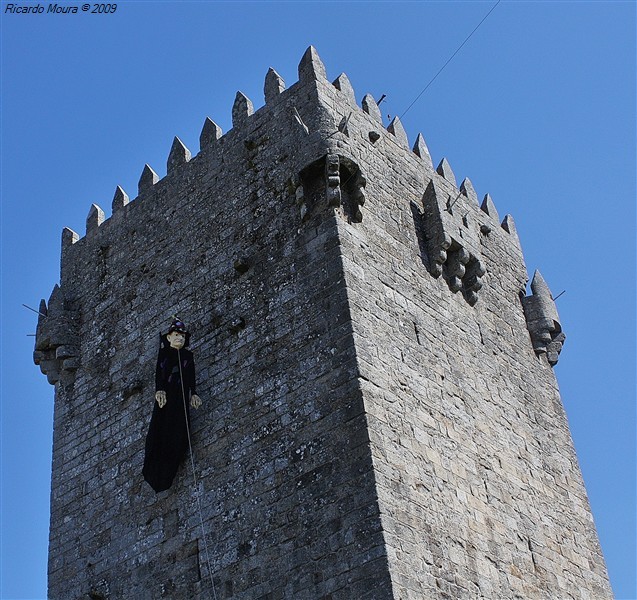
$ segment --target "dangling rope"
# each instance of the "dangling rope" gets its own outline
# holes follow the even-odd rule
[[[204,544],[204,548],[206,559],[214,600],[217,600],[216,592],[208,549],[206,533],[203,518],[198,482],[195,467],[193,450],[191,440],[187,405],[183,377],[180,350],[177,350],[180,376],[185,419],[193,478],[193,482],[196,492],[196,498],[202,533]]]

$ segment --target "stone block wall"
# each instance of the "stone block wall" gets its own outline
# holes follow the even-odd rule
[[[612,594],[553,370],[558,354],[546,348],[561,330],[551,293],[538,272],[534,279],[532,296],[525,297],[527,274],[513,218],[507,215],[501,225],[492,199],[487,195],[481,205],[468,178],[459,186],[446,158],[435,171],[421,135],[411,152],[403,129],[396,120],[389,132],[381,130],[377,115],[360,111],[348,121],[348,133],[339,136],[340,151],[356,163],[367,181],[359,222],[342,219],[340,227],[343,258],[364,407],[367,417],[384,534],[395,598],[610,598]],[[549,342],[537,344],[537,331],[543,328]],[[340,95],[326,84],[323,94],[336,98]]]
[[[255,112],[250,100],[238,92],[233,111],[233,129],[224,135],[209,118],[204,125],[196,157],[176,138],[169,153],[166,177],[160,180],[148,164],[143,171],[136,200],[117,187],[109,220],[97,205],[90,208],[85,237],[63,231],[60,285],[40,308],[35,359],[56,389],[49,564],[49,598],[259,598],[266,599],[611,597],[608,582],[552,369],[564,337],[544,280],[525,298],[526,270],[512,218],[500,222],[490,197],[479,206],[470,180],[458,187],[446,159],[435,171],[421,135],[412,151],[398,119],[385,129],[373,97],[364,96],[361,109],[345,74],[330,83],[315,50],[310,47],[299,64],[299,81],[288,89],[273,69],[264,80],[265,106]],[[177,313],[190,327],[203,408],[191,414],[196,479],[186,461],[169,491],[156,495],[141,477],[145,436],[154,400],[154,371],[159,335]]]

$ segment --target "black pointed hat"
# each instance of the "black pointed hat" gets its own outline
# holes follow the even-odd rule
[[[185,339],[184,348],[189,348],[191,334],[187,329],[184,322],[178,317],[173,317],[173,319],[167,333],[160,333],[160,349],[165,349],[171,346],[170,345],[167,339],[167,337],[170,333],[175,332],[179,332],[185,335]]]
[[[168,333],[169,334],[176,331],[177,332],[184,334],[184,335],[188,333],[184,322],[180,319],[176,317],[173,320],[169,328]]]

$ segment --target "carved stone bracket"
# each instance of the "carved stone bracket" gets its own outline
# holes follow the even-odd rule
[[[325,162],[326,195],[329,206],[339,206],[341,202],[340,175],[339,171],[340,161],[338,155],[327,155]]]
[[[361,209],[365,202],[365,195],[366,179],[362,174],[357,164],[351,159],[330,153],[326,158],[326,175],[327,197],[330,206],[341,206],[345,216],[350,223],[356,223],[361,222],[363,217]]]
[[[300,211],[301,219],[305,220],[310,217],[316,207],[326,202],[328,206],[341,209],[344,216],[351,223],[357,223],[362,221],[363,215],[361,209],[365,202],[365,195],[366,179],[355,162],[348,158],[335,154],[329,154],[309,165],[302,170],[298,178],[299,183],[293,184],[294,194]]]
[[[72,380],[74,373],[79,366],[79,355],[78,314],[69,301],[65,300],[60,287],[56,285],[47,304],[43,299],[40,304],[34,354],[34,362],[47,377],[48,382],[53,385],[59,381]]]
[[[545,353],[550,366],[557,364],[566,337],[562,330],[557,309],[549,288],[539,271],[536,270],[531,285],[532,295],[522,298],[522,303],[534,351],[539,355]]]
[[[467,219],[466,215],[455,214],[453,200],[436,187],[433,179],[429,184],[423,197],[424,218],[423,225],[429,262],[429,270],[434,277],[444,276],[451,290],[455,293],[461,291],[469,304],[474,305],[478,299],[478,292],[482,287],[481,278],[485,275],[486,271],[481,261],[480,243],[478,239],[478,231]]]

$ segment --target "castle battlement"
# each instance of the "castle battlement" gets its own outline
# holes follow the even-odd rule
[[[565,338],[550,289],[537,271],[526,295],[528,275],[516,226],[510,214],[501,219],[489,193],[481,201],[469,177],[459,183],[446,157],[434,164],[422,133],[412,144],[398,116],[386,127],[376,100],[367,93],[359,103],[347,74],[330,81],[315,48],[309,47],[298,65],[298,81],[288,87],[274,68],[265,74],[263,107],[238,91],[232,109],[232,128],[224,133],[211,118],[205,118],[196,155],[176,136],[168,152],[165,177],[145,164],[133,200],[117,185],[109,218],[96,203],[89,207],[85,236],[63,229],[60,283],[40,306],[34,360],[56,388],[49,569],[49,598],[124,598],[187,600],[211,597],[211,578],[220,598],[369,599],[424,598],[611,598],[610,589],[553,370]],[[190,466],[182,465],[170,490],[157,495],[142,479],[144,440],[154,400],[158,334],[165,331],[172,315],[179,315],[190,329],[202,409],[192,412],[192,442],[199,485],[193,490]],[[211,557],[204,559],[202,523]]]
[[[373,96],[365,94],[360,107],[356,103],[355,93],[347,75],[343,73],[332,82],[332,86],[340,92],[340,101],[344,101],[361,117],[368,115],[374,123],[366,122],[356,119],[350,124],[352,114],[346,115],[342,131],[339,124],[322,132],[338,140],[340,136],[350,137],[349,129],[354,130],[353,122],[357,120],[357,135],[364,137],[363,130],[369,129],[367,135],[373,145],[380,139],[391,139],[402,148],[409,150],[408,136],[399,118],[395,117],[387,127],[383,127],[382,116]],[[299,65],[299,82],[287,90],[283,78],[271,67],[265,77],[264,92],[266,104],[256,111],[256,115],[262,114],[262,121],[272,116],[268,112],[272,105],[290,94],[298,93],[297,88],[304,84],[327,83],[327,75],[324,66],[314,48],[310,47]],[[256,127],[250,119],[255,114],[254,105],[242,92],[238,91],[232,109],[233,128],[224,136],[220,127],[207,116],[200,137],[200,152],[204,152],[220,139],[229,144],[235,143],[237,139],[248,137]],[[434,171],[453,187],[448,189],[461,192],[465,198],[478,202],[477,195],[469,178],[465,178],[459,188],[448,160],[444,157]],[[169,177],[194,157],[179,137],[175,137],[169,152],[166,171]],[[150,165],[146,164],[139,179],[137,200],[141,200],[161,179]],[[412,151],[424,161],[429,176],[434,174],[432,159],[423,136],[419,132]],[[101,208],[93,203],[87,219],[87,232],[107,221]],[[129,203],[128,194],[118,185],[112,203],[113,214]],[[481,206],[482,210],[497,220],[498,216],[492,199],[487,193]],[[307,128],[293,105],[293,115],[300,127]],[[512,218],[508,215],[501,225],[504,230],[510,231],[506,221]],[[387,132],[394,137],[387,137]],[[234,139],[227,140],[228,135]],[[260,122],[257,129],[263,126]],[[217,149],[223,153],[223,148]],[[381,130],[385,135],[381,137]]]
[[[423,195],[421,210],[426,214],[425,224],[430,271],[436,278],[444,273],[453,292],[462,291],[471,305],[476,303],[485,267],[480,258],[480,238],[486,236],[497,236],[505,246],[510,238],[509,255],[519,263],[518,284],[524,287],[528,278],[513,218],[507,214],[501,224],[492,198],[487,193],[481,205],[469,177],[465,178],[459,187],[449,161],[443,157],[435,171],[424,137],[419,133],[411,152],[407,134],[398,116],[385,129],[379,108],[370,93],[365,95],[359,108],[350,79],[343,72],[330,86],[324,66],[314,48],[310,47],[299,64],[299,81],[288,90],[279,74],[272,68],[266,73],[264,88],[265,104],[255,112],[252,101],[239,91],[232,108],[233,129],[224,135],[218,125],[207,116],[200,137],[200,153],[194,157],[181,140],[176,136],[169,151],[165,178],[160,178],[150,165],[145,165],[139,180],[137,197],[127,211],[125,219],[133,219],[132,206],[142,201],[153,202],[163,187],[173,185],[173,178],[196,178],[198,162],[213,162],[228,153],[229,147],[245,144],[247,149],[258,150],[264,139],[252,139],[255,134],[268,137],[265,143],[272,145],[270,126],[274,119],[284,121],[292,130],[296,129],[295,146],[308,145],[311,149],[286,165],[292,173],[302,220],[306,218],[308,209],[298,177],[312,163],[329,155],[340,156],[349,164],[347,179],[354,171],[360,182],[365,180],[356,152],[348,153],[349,145],[363,143],[364,159],[371,159],[373,154],[383,155],[388,142],[393,152],[400,148],[404,158],[409,157],[422,181]],[[304,111],[303,87],[308,85],[318,90],[317,103],[324,105],[322,115],[299,113]],[[110,225],[102,209],[93,203],[86,224],[86,235],[90,236],[100,227]],[[348,219],[362,220],[360,207],[364,201],[364,183],[357,187],[354,205],[344,207]],[[112,203],[113,216],[129,205],[128,194],[118,185]],[[79,241],[77,235],[64,235],[63,248]],[[331,201],[340,205],[340,197]]]

